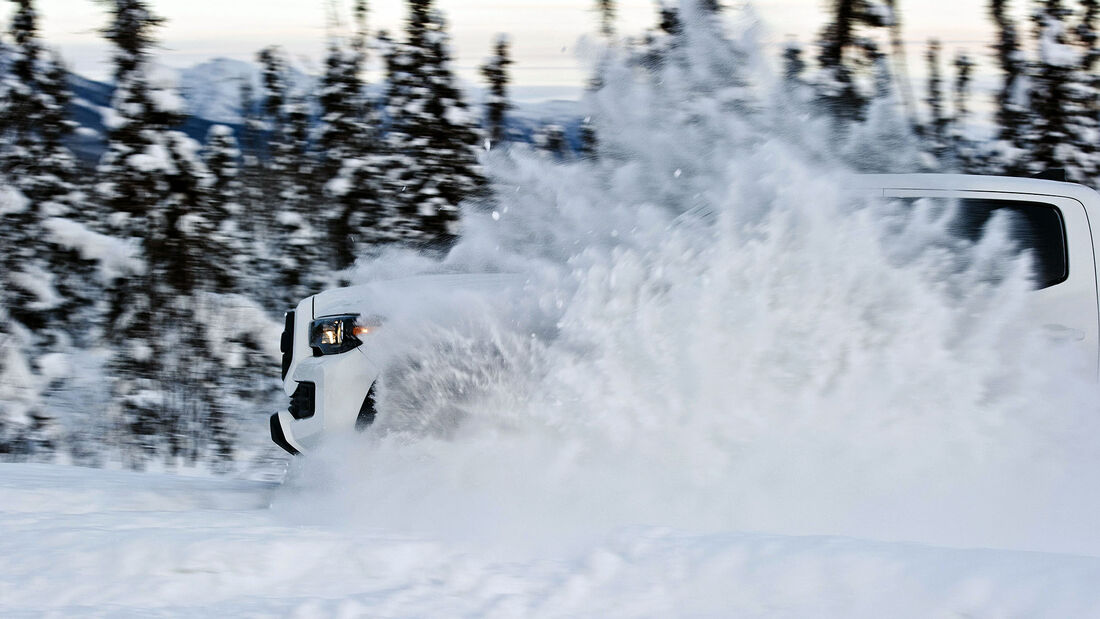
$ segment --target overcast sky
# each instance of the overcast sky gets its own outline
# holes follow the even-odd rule
[[[464,80],[477,81],[476,67],[485,59],[495,33],[506,32],[512,37],[515,58],[514,75],[517,86],[554,96],[574,95],[585,78],[575,52],[579,38],[595,30],[594,0],[437,0],[450,21],[458,72]],[[342,4],[347,15],[351,0],[151,0],[152,7],[169,21],[159,33],[162,44],[157,60],[170,66],[186,67],[214,57],[252,59],[259,48],[274,44],[282,45],[306,71],[318,71],[324,51],[328,4]],[[95,0],[38,0],[44,36],[51,45],[59,47],[73,71],[99,80],[109,75],[109,50],[97,32],[106,22],[106,9]],[[989,32],[986,16],[986,0],[901,0],[907,40],[920,45],[932,35],[941,38],[949,55],[962,46],[975,55],[988,56]],[[824,0],[758,0],[752,4],[765,23],[768,41],[777,43],[792,35],[808,43],[821,25]],[[654,0],[619,0],[619,32],[637,34],[654,23]],[[405,8],[405,0],[370,0],[370,27],[400,30]],[[923,72],[919,47],[910,52],[909,65],[916,76]]]

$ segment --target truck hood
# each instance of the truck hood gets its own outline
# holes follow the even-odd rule
[[[495,274],[436,274],[373,282],[349,287],[327,290],[312,297],[312,318],[342,314],[378,315],[385,317],[422,315],[448,311],[466,299],[486,298],[521,288],[525,283],[525,278],[512,274]]]

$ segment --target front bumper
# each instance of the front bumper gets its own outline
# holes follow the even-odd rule
[[[273,441],[290,454],[303,453],[315,447],[324,436],[333,432],[363,430],[374,418],[374,386],[380,374],[378,367],[361,351],[355,350],[343,354],[305,359],[294,368],[285,385],[291,399],[290,407],[271,416],[271,436]]]
[[[299,455],[302,451],[301,447],[293,444],[288,436],[286,421],[282,416],[286,416],[291,418],[289,412],[284,411],[282,412],[273,414],[270,419],[270,429],[272,441],[281,448],[292,455]]]

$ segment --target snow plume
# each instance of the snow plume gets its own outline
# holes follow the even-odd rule
[[[496,201],[467,209],[463,239],[442,265],[408,254],[393,254],[359,265],[362,280],[435,270],[517,272],[528,282],[510,303],[489,303],[460,329],[419,327],[405,367],[389,371],[379,388],[379,420],[369,432],[299,460],[276,507],[297,520],[325,519],[497,544],[506,549],[558,549],[632,525],[664,526],[693,531],[754,530],[790,534],[834,534],[955,545],[1100,553],[1100,533],[1092,521],[1100,502],[1097,395],[1079,351],[1046,339],[1025,317],[1030,290],[1027,258],[1012,258],[1002,224],[995,219],[977,244],[951,243],[945,230],[949,216],[933,204],[884,204],[851,191],[856,177],[829,156],[827,127],[804,113],[770,116],[774,86],[752,41],[753,24],[723,24],[683,8],[684,30],[661,61],[641,69],[628,59],[609,63],[603,87],[590,101],[600,149],[598,159],[563,164],[520,148],[488,154]]]

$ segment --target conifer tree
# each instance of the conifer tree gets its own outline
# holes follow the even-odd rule
[[[482,196],[487,185],[476,156],[480,140],[472,118],[450,68],[449,40],[443,15],[434,8],[433,0],[409,0],[409,14],[406,26],[406,42],[394,46],[387,59],[388,87],[386,110],[391,122],[386,146],[391,157],[386,170],[387,193],[397,204],[397,219],[392,226],[399,240],[442,248],[450,244],[457,234],[458,206],[463,200]]]
[[[658,5],[659,18],[658,29],[663,33],[674,37],[682,33],[682,23],[680,19],[678,8],[674,5],[666,3],[662,1]]]
[[[56,290],[59,281],[86,275],[79,259],[67,266],[68,252],[49,242],[42,221],[47,217],[71,214],[76,169],[75,160],[62,141],[74,127],[67,110],[71,98],[66,81],[67,74],[59,59],[44,50],[38,36],[37,13],[31,0],[13,0],[17,6],[9,29],[13,41],[7,73],[0,82],[0,173],[12,183],[4,189],[14,191],[27,200],[26,207],[7,214],[3,238],[6,258],[0,278],[0,284],[9,290],[11,316],[34,331],[51,321],[55,327],[63,327],[64,311],[83,304],[87,299],[66,297],[63,293],[75,294],[75,290]],[[52,300],[48,302],[33,292],[49,280]]]
[[[322,122],[319,144],[322,156],[321,176],[325,179],[325,192],[333,202],[333,207],[328,209],[327,238],[331,267],[342,270],[351,265],[364,246],[380,242],[385,238],[383,208],[379,179],[382,173],[378,126],[379,118],[365,92],[365,84],[361,76],[367,57],[366,1],[358,0],[354,8],[356,29],[349,45],[345,46],[336,38],[331,39],[320,99]]]
[[[915,132],[919,132],[919,122],[917,117],[916,104],[911,81],[909,77],[902,21],[902,15],[898,7],[898,0],[883,0],[883,13],[889,17],[888,28],[893,85],[901,101],[908,122]]]
[[[264,130],[257,103],[255,89],[251,80],[245,77],[240,86],[240,108],[241,128],[240,139],[242,171],[245,179],[250,179],[250,173],[258,174]],[[250,182],[246,180],[246,185],[260,186],[260,181]]]
[[[275,213],[269,224],[269,249],[275,269],[267,275],[270,290],[263,300],[270,306],[285,307],[327,286],[321,275],[324,260],[321,255],[322,230],[326,223],[319,212],[313,197],[320,194],[315,173],[317,166],[310,144],[310,115],[307,100],[290,92],[287,63],[280,50],[270,47],[259,51],[262,86],[260,107],[267,138],[265,147],[261,148],[262,176],[265,190],[264,201]]]
[[[960,171],[966,173],[974,172],[977,164],[975,148],[967,133],[970,111],[969,106],[970,88],[974,63],[965,52],[959,52],[954,60],[955,76],[953,92],[954,110],[954,115],[951,123],[952,127],[951,138],[956,164]]]
[[[509,52],[509,41],[506,35],[498,35],[494,47],[494,54],[481,68],[482,75],[486,80],[489,86],[489,91],[485,102],[486,112],[485,116],[486,120],[485,125],[489,140],[495,145],[506,140],[507,133],[506,114],[511,107],[507,90],[509,82],[508,68],[513,64]]]
[[[930,39],[926,51],[926,58],[928,74],[928,85],[926,102],[929,109],[929,122],[925,131],[931,153],[938,158],[942,158],[946,154],[947,144],[947,133],[949,121],[946,112],[944,103],[943,80],[940,67],[941,59],[941,47],[939,41],[935,39]]]
[[[617,10],[614,0],[596,0],[595,9],[599,16],[599,31],[607,45],[613,45],[615,38],[615,30],[614,26]],[[580,129],[581,153],[583,157],[591,159],[597,157],[599,138],[595,127],[592,122],[590,117],[586,117]],[[589,79],[586,90],[588,96],[592,96],[602,89],[608,61],[606,51],[602,52],[593,69],[593,73]],[[660,60],[656,57],[657,50],[649,49],[643,63],[655,63]],[[545,133],[541,138],[545,140]]]
[[[820,101],[833,116],[844,121],[856,121],[862,119],[867,105],[873,94],[872,89],[859,84],[859,74],[873,68],[879,55],[877,49],[860,31],[865,28],[877,28],[890,26],[895,18],[889,7],[874,0],[832,0],[829,20],[822,32],[819,44],[818,64],[821,72],[817,85]]]
[[[9,460],[43,459],[40,452],[52,448],[50,437],[55,426],[51,417],[41,406],[43,382],[33,369],[34,356],[54,347],[58,330],[47,331],[41,320],[43,314],[37,306],[48,300],[34,293],[41,286],[49,286],[49,278],[36,254],[39,244],[27,245],[24,225],[37,219],[32,215],[34,204],[10,185],[1,185],[0,190],[0,268],[0,400],[0,459]]]
[[[68,118],[70,99],[66,71],[58,55],[47,52],[39,38],[37,12],[33,0],[13,0],[15,8],[9,28],[12,43],[4,57],[5,73],[0,80],[0,179],[0,257],[0,302],[7,333],[0,333],[4,369],[0,381],[19,392],[0,395],[11,400],[5,407],[15,412],[18,421],[6,424],[20,457],[41,459],[58,447],[58,426],[45,401],[52,382],[40,372],[39,361],[48,355],[71,353],[74,348],[71,336],[78,332],[84,335],[99,315],[94,300],[94,264],[53,241],[48,225],[55,217],[76,217],[76,162],[64,142],[75,124]]]
[[[120,114],[109,134],[108,150],[100,160],[97,190],[108,215],[109,229],[113,236],[140,240],[146,260],[145,273],[120,280],[112,291],[108,336],[116,342],[110,365],[114,380],[114,393],[122,438],[132,446],[131,463],[140,467],[146,458],[162,452],[175,425],[170,418],[161,381],[165,376],[165,348],[155,323],[165,318],[158,311],[171,305],[152,263],[162,262],[162,212],[158,208],[168,193],[167,159],[163,133],[175,118],[173,113],[156,106],[149,95],[145,67],[148,49],[153,43],[152,32],[163,20],[153,15],[142,1],[118,0],[108,3],[112,23],[103,32],[114,45],[115,109]]]
[[[551,124],[544,127],[535,137],[535,142],[538,147],[548,153],[555,159],[560,161],[565,159],[568,155],[569,149],[564,129],[561,125],[555,124]]]
[[[596,7],[600,17],[600,34],[608,39],[612,39],[615,34],[616,5],[614,0],[596,0]]]
[[[1074,42],[1078,48],[1080,61],[1072,74],[1073,96],[1069,110],[1069,131],[1073,138],[1079,170],[1077,179],[1092,184],[1096,183],[1100,174],[1100,76],[1096,73],[1100,65],[1100,37],[1096,31],[1097,21],[1100,16],[1100,3],[1095,0],[1081,0],[1079,20],[1072,33]]]
[[[788,82],[795,83],[800,82],[804,74],[807,65],[802,57],[803,49],[797,42],[790,42],[784,46],[782,55],[783,63],[783,71],[784,77]]]
[[[1020,47],[1019,37],[1015,21],[1008,12],[1008,0],[990,0],[990,15],[995,27],[997,41],[994,48],[1002,76],[1000,89],[997,94],[995,117],[997,128],[997,140],[987,158],[985,168],[991,173],[1016,174],[1023,171],[1022,159],[1028,148],[1024,137],[1029,133],[1028,125],[1026,77],[1027,69]]]
[[[240,85],[240,113],[241,123],[239,137],[241,193],[239,199],[244,213],[238,220],[243,229],[248,231],[252,240],[250,258],[258,261],[266,259],[269,250],[265,241],[271,222],[271,213],[265,198],[266,180],[262,157],[266,147],[266,134],[252,79],[245,78]],[[248,290],[258,293],[267,284],[261,265],[257,264],[250,273],[251,284]],[[262,298],[263,294],[255,294],[255,298]]]
[[[131,466],[142,467],[151,457],[190,463],[201,456],[211,438],[203,433],[222,414],[212,376],[218,373],[208,341],[192,314],[201,310],[209,293],[217,289],[214,261],[222,254],[205,190],[210,177],[199,155],[199,144],[173,128],[181,119],[178,96],[151,80],[147,71],[148,51],[155,42],[153,32],[162,22],[142,0],[114,0],[106,2],[112,20],[103,33],[114,45],[116,91],[113,106],[114,116],[107,149],[98,167],[98,194],[107,211],[105,219],[113,236],[136,240],[141,245],[144,271],[118,280],[111,291],[108,336],[116,343],[109,366],[114,376],[115,413]]]
[[[252,230],[244,203],[244,189],[240,172],[241,151],[232,128],[225,125],[214,125],[209,129],[204,147],[203,162],[209,173],[208,185],[205,189],[204,203],[207,225],[218,237],[221,242],[213,248],[225,253],[208,261],[215,267],[211,277],[212,289],[218,292],[231,292],[245,288],[239,274],[251,273],[253,265],[253,249],[250,242]]]
[[[1090,175],[1080,168],[1084,164],[1075,148],[1075,137],[1071,132],[1071,117],[1075,95],[1074,73],[1080,62],[1079,52],[1073,48],[1066,19],[1071,14],[1060,0],[1042,0],[1034,17],[1039,54],[1030,79],[1030,93],[1031,108],[1034,114],[1029,142],[1032,146],[1030,172],[1034,173],[1053,168],[1065,168],[1073,180],[1081,181]]]
[[[366,1],[357,0],[354,11],[357,28],[349,45],[345,45],[338,37],[331,37],[318,101],[321,109],[321,124],[318,140],[322,163],[322,178],[332,179],[347,159],[362,156],[368,149],[367,145],[372,138],[369,103],[366,99],[362,74],[367,58]]]
[[[12,181],[2,189],[18,197],[19,207],[6,209],[3,218],[4,228],[0,233],[4,248],[0,276],[0,286],[8,291],[7,307],[12,318],[32,329],[42,328],[47,319],[43,302],[33,291],[43,280],[47,246],[42,225],[44,202],[65,190],[65,184],[71,170],[48,170],[48,161],[60,147],[60,139],[52,139],[64,133],[68,121],[54,109],[68,104],[64,89],[56,94],[58,99],[45,91],[44,84],[48,79],[46,60],[38,37],[37,14],[30,0],[15,1],[16,7],[9,31],[14,42],[8,62],[10,66],[0,85],[0,175]],[[46,127],[46,122],[57,122],[57,127]],[[31,280],[39,283],[30,287]]]
[[[10,25],[10,34],[13,41],[8,72],[0,86],[0,136],[5,144],[0,156],[0,167],[16,187],[33,201],[38,202],[59,197],[72,190],[72,183],[76,167],[74,158],[62,142],[72,131],[75,124],[68,118],[68,107],[71,97],[66,79],[67,73],[58,57],[45,51],[38,36],[38,15],[32,0],[11,0],[17,6]]]
[[[1096,31],[1098,19],[1100,19],[1100,0],[1080,0],[1081,14],[1076,31],[1077,38],[1084,50],[1081,67],[1085,72],[1094,73],[1100,58],[1100,35]]]

